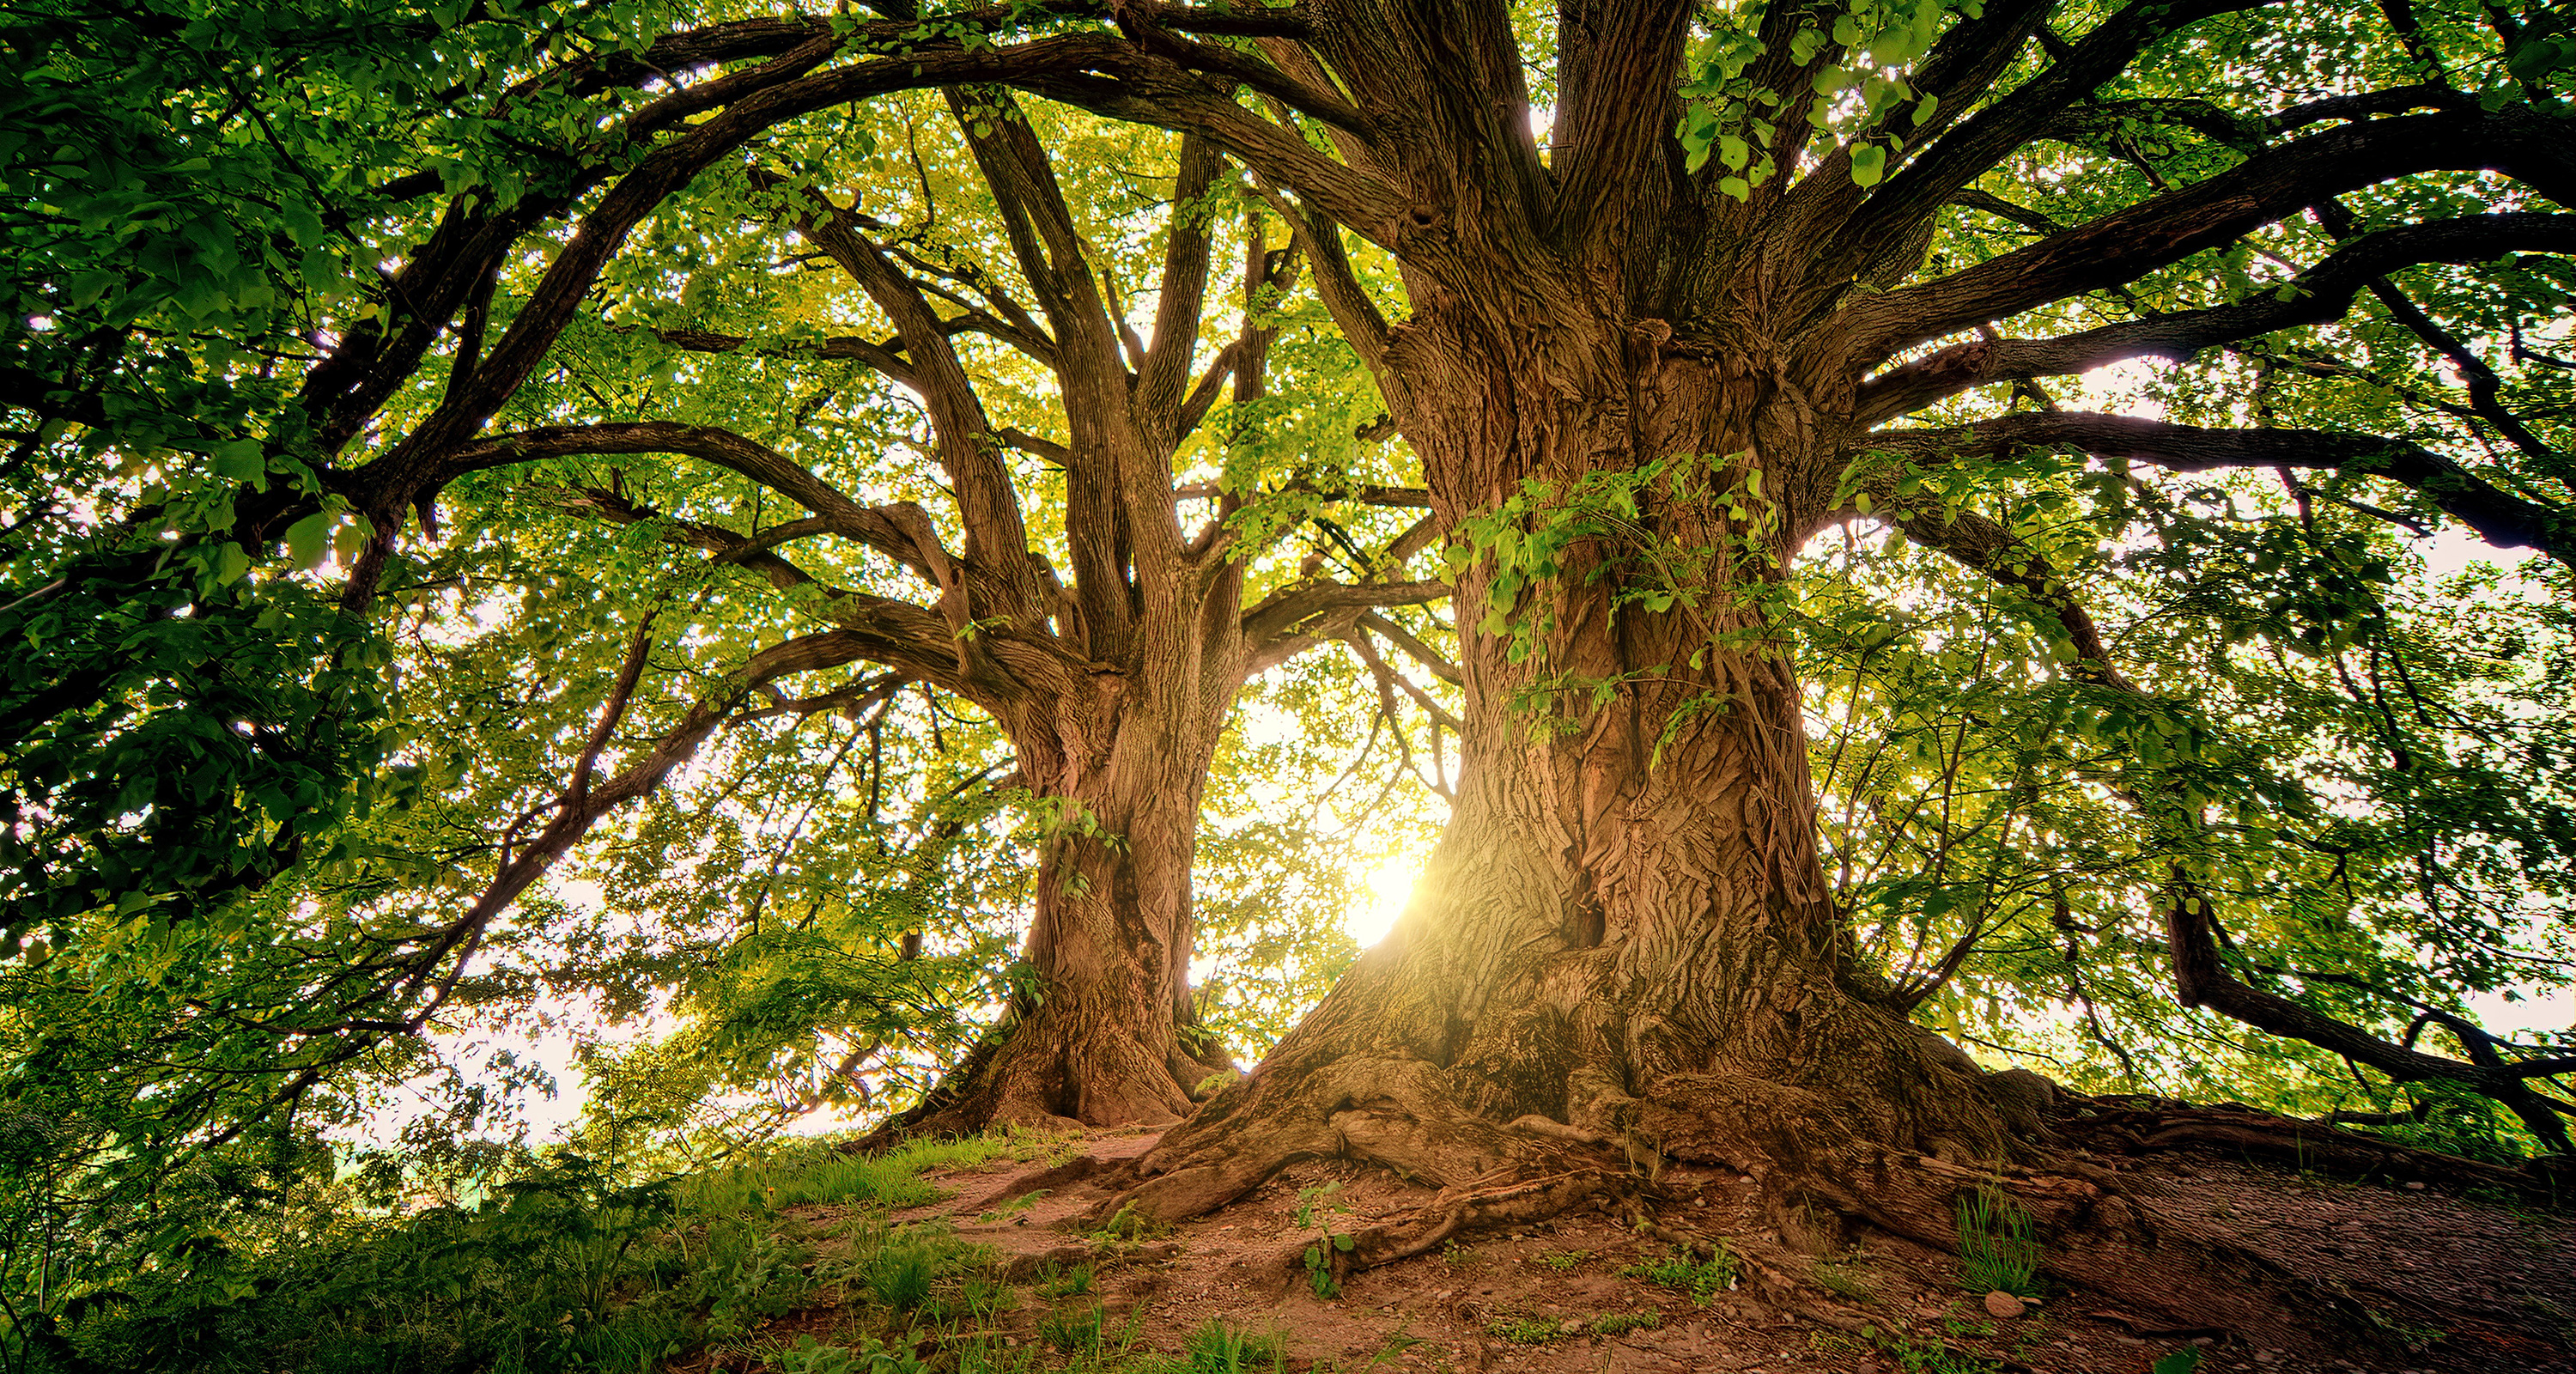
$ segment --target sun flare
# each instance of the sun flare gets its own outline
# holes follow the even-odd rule
[[[1388,858],[1367,873],[1362,885],[1366,888],[1366,898],[1354,901],[1345,915],[1346,928],[1353,940],[1363,948],[1374,946],[1388,934],[1410,898],[1420,872],[1420,862],[1408,858]]]

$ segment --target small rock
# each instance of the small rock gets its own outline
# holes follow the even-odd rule
[[[2409,1191],[2423,1191],[2428,1187],[2423,1181],[2409,1181],[2402,1186]]]
[[[2017,1296],[2002,1290],[1989,1291],[1984,1300],[1984,1307],[1991,1316],[2000,1319],[2018,1318],[2026,1312],[2027,1304]]]

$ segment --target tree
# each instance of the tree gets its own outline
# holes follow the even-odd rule
[[[1129,1124],[1176,1120],[1193,1085],[1229,1063],[1199,1028],[1189,993],[1191,856],[1204,782],[1232,701],[1245,678],[1306,648],[1351,634],[1363,610],[1442,597],[1446,586],[1400,573],[1424,542],[1421,519],[1383,550],[1356,551],[1351,583],[1316,573],[1248,598],[1246,578],[1259,552],[1299,523],[1245,508],[1260,493],[1257,456],[1196,487],[1174,474],[1198,460],[1181,454],[1233,379],[1229,422],[1249,448],[1296,253],[1266,242],[1261,214],[1224,216],[1241,225],[1235,336],[1220,349],[1201,350],[1212,246],[1227,200],[1204,141],[1181,142],[1148,343],[1128,318],[1117,262],[1093,244],[1120,226],[1075,214],[1029,118],[1002,94],[956,92],[947,103],[992,209],[985,221],[924,178],[912,225],[893,223],[755,171],[747,190],[776,194],[784,221],[854,284],[893,331],[883,342],[841,335],[779,350],[857,361],[922,398],[929,449],[954,508],[938,520],[910,501],[866,506],[823,479],[821,449],[800,461],[717,424],[653,421],[539,426],[476,440],[440,466],[428,489],[470,471],[575,455],[682,452],[803,507],[800,519],[751,528],[739,493],[701,493],[667,511],[593,484],[565,499],[608,522],[653,523],[782,592],[822,629],[801,669],[861,658],[893,670],[863,691],[922,681],[989,714],[1013,746],[1016,782],[1038,798],[1048,821],[1025,960],[1032,980],[1008,1027],[923,1111],[923,1128],[972,1129],[997,1121]],[[907,570],[933,593],[929,606],[839,585],[808,556],[817,537],[848,539]],[[1029,391],[1059,398],[1030,429],[998,421],[975,378],[1018,366]],[[1419,499],[1387,488],[1351,489],[1346,449],[1300,476],[1321,495],[1403,507]],[[662,328],[663,342],[715,354],[757,347],[744,335]],[[968,356],[959,336],[978,335],[1021,355],[1016,363]],[[1213,496],[1214,515],[1187,529],[1181,503]],[[908,133],[917,166],[926,138]],[[1061,524],[1031,527],[1054,508]]]
[[[2380,1033],[2392,1002],[2363,987],[2358,1022],[2326,1014],[2313,980],[2229,944],[2250,900],[2226,870],[2303,785],[2249,750],[2203,758],[2225,731],[2178,678],[2142,686],[2092,610],[2103,589],[2162,576],[2190,587],[2198,614],[2314,680],[2385,629],[2386,524],[2445,522],[2568,562],[2563,305],[2571,187],[2563,20],[2466,6],[1962,4],[1691,7],[1608,0],[1543,13],[1409,0],[1313,0],[1262,10],[1145,4],[713,25],[526,78],[588,94],[688,68],[703,77],[636,97],[632,113],[542,126],[576,146],[551,197],[458,201],[386,293],[386,326],[355,326],[303,383],[321,455],[347,446],[443,337],[536,223],[581,208],[504,331],[347,489],[375,532],[353,581],[368,588],[443,465],[474,449],[477,427],[531,376],[627,234],[671,193],[788,121],[902,89],[997,87],[1143,125],[1246,167],[1417,455],[1458,576],[1463,713],[1456,817],[1410,916],[1256,1072],[1162,1139],[1125,1202],[1166,1216],[1223,1204],[1301,1155],[1344,1153],[1458,1189],[1444,1213],[1358,1237],[1351,1263],[1413,1252],[1465,1224],[1570,1205],[1676,1156],[1759,1172],[1783,1216],[1846,1215],[1944,1245],[1959,1171],[2050,1165],[2045,1084],[1988,1074],[1904,1017],[1905,993],[1862,962],[1823,869],[1792,642],[1805,630],[1790,573],[1815,536],[1858,520],[1886,525],[1987,580],[2041,642],[2071,710],[2056,737],[2100,742],[2094,764],[2162,864],[2149,913],[2177,996],[2403,1080],[2438,1079],[2494,1096],[2554,1140],[2558,1100],[2530,1086],[2570,1065],[2489,1042],[2445,1004],[2463,1058]],[[2063,1176],[2023,1189],[2045,1224],[2066,1229],[2061,1270],[2152,1307],[2172,1298]],[[2046,380],[2142,357],[2197,361],[2155,419],[2065,409]],[[1008,540],[986,590],[862,507],[857,536],[965,605],[1046,610]],[[2183,563],[2196,548],[2241,555],[2268,595],[2235,603]],[[1121,468],[1120,491],[1159,523],[1133,550],[1141,606],[1172,493]],[[23,393],[49,419],[81,402],[69,366]],[[2563,862],[2568,839],[2541,802],[2529,808],[2537,864]],[[2420,777],[2431,798],[2473,770],[2447,755]],[[2275,476],[2268,498],[2229,473]]]
[[[1247,676],[1307,648],[1357,634],[1364,612],[1445,597],[1444,583],[1403,573],[1429,526],[1414,514],[1376,530],[1367,511],[1421,505],[1419,493],[1355,483],[1374,456],[1345,417],[1321,454],[1300,451],[1353,395],[1265,402],[1269,355],[1300,269],[1200,138],[1137,151],[1169,193],[1159,219],[1134,189],[1077,210],[1010,95],[957,81],[991,54],[911,24],[748,21],[638,42],[598,15],[529,44],[464,21],[486,44],[431,104],[481,113],[367,146],[362,164],[418,166],[374,185],[324,186],[308,164],[349,153],[329,106],[386,79],[310,56],[367,16],[320,13],[283,28],[266,67],[205,53],[202,30],[59,15],[29,100],[41,104],[122,41],[168,52],[158,96],[236,98],[159,151],[174,166],[248,138],[263,154],[254,201],[387,246],[377,284],[300,290],[294,260],[239,292],[289,304],[176,348],[178,369],[233,378],[254,347],[268,410],[152,395],[157,377],[100,353],[95,341],[151,336],[190,303],[84,284],[118,277],[116,252],[41,222],[25,234],[52,268],[19,285],[47,336],[94,344],[32,354],[9,378],[39,489],[102,448],[134,442],[165,480],[99,492],[121,527],[40,511],[22,568],[29,591],[9,606],[29,643],[50,645],[11,714],[126,804],[153,762],[124,706],[139,689],[114,646],[66,653],[61,630],[99,603],[166,617],[166,530],[188,554],[190,622],[254,619],[301,593],[291,568],[340,545],[346,617],[368,613],[384,590],[431,582],[405,544],[411,520],[434,539],[442,494],[483,473],[532,472],[563,509],[703,552],[697,585],[626,608],[623,660],[597,684],[595,720],[563,744],[560,781],[502,837],[488,879],[467,907],[364,957],[292,1026],[311,1051],[272,1101],[288,1101],[379,1037],[417,1031],[444,1005],[496,920],[611,810],[647,795],[733,721],[871,707],[916,681],[990,714],[1049,821],[1017,1019],[942,1100],[936,1123],[965,1129],[993,1120],[1170,1121],[1226,1055],[1198,1029],[1190,998],[1190,858],[1199,797],[1229,704]],[[855,499],[826,474],[867,472],[769,415],[767,443],[702,414],[722,385],[791,378],[800,364],[876,398],[918,397],[922,446],[948,509]],[[807,317],[749,315],[748,335],[706,330],[722,264],[687,279],[615,256],[638,226],[682,220],[747,252],[805,243],[853,289],[821,310],[882,333],[835,335]],[[924,163],[920,111],[896,116],[920,188],[905,225],[830,199],[795,158],[866,143],[876,108],[835,115],[853,97],[943,85],[958,137]],[[84,918],[98,863],[78,825],[23,848],[60,910],[27,913],[65,941]],[[671,663],[672,646],[712,642],[671,595],[772,597],[773,637],[740,642],[732,661]],[[1336,540],[1351,580],[1327,575],[1320,555],[1282,579],[1252,569],[1309,515]],[[702,464],[661,507],[603,460],[646,454]],[[140,395],[198,431],[229,423],[249,437],[156,438],[113,423]],[[706,390],[626,388],[614,403],[589,381],[620,345],[611,367],[704,379]],[[1140,322],[1101,243],[1160,256]],[[647,712],[656,679],[675,671],[706,679],[694,700]],[[635,319],[683,314],[689,327],[603,323],[583,306],[597,292]],[[30,171],[35,193],[65,203],[82,178],[57,166]],[[224,908],[219,884],[160,924],[176,930]],[[270,844],[261,882],[297,864],[293,825]],[[810,84],[819,63],[844,50],[889,53]],[[394,66],[440,23],[394,23]],[[336,785],[360,793],[371,756],[343,768]],[[731,76],[681,83],[661,74],[725,65]],[[66,722],[124,721],[73,744]],[[30,773],[31,794],[56,804],[70,793]],[[1241,272],[1210,267],[1220,241],[1234,247]],[[160,455],[212,447],[210,465]]]
[[[1790,1214],[1806,1203],[1944,1244],[1950,1165],[2042,1151],[2033,1084],[1992,1078],[1907,1020],[1851,947],[1821,868],[1798,684],[1784,648],[1784,569],[1817,532],[1869,515],[2005,585],[2045,620],[2091,710],[2189,712],[2187,699],[2140,699],[2083,604],[2130,509],[2183,496],[2148,474],[2275,471],[2303,506],[2344,501],[2371,519],[2456,520],[2490,540],[2573,562],[2556,358],[2571,219],[2535,207],[2575,195],[2561,23],[2535,13],[2253,5],[1688,7],[1614,2],[1565,6],[1535,42],[1502,6],[1315,3],[1269,14],[1253,51],[1193,41],[1154,9],[1121,11],[1123,44],[1079,75],[1023,82],[1069,103],[1200,133],[1242,160],[1295,209],[1324,293],[1422,459],[1435,509],[1470,552],[1459,586],[1467,703],[1458,812],[1407,919],[1252,1076],[1162,1139],[1122,1204],[1173,1216],[1222,1204],[1300,1156],[1357,1156],[1454,1189],[1449,1213],[1362,1239],[1359,1262],[1417,1251],[1467,1222],[1561,1205],[1602,1185],[1568,1150],[1716,1161],[1760,1174]],[[2405,1079],[2439,1078],[2498,1096],[2554,1144],[2561,1106],[2528,1086],[2568,1062],[2431,1055],[2320,1013],[2229,952],[2204,845],[2225,806],[2198,769],[2140,764],[2118,780],[2172,857],[2157,907],[2176,996]],[[2333,653],[2374,602],[2363,527],[2311,508],[2291,624],[2242,606],[2230,623]],[[2068,411],[2036,383],[2141,357],[2213,361],[2221,426]],[[2365,433],[2274,423],[2353,383],[2425,402]],[[1410,317],[1390,324],[1333,243],[1346,230],[1394,258]],[[2071,503],[2062,539],[1978,510],[1970,488]],[[2263,64],[2329,18],[2358,32],[2312,70]],[[2099,1246],[2063,1262],[2074,1275],[2153,1301]],[[2030,179],[2071,187],[2072,225],[2004,194]],[[2376,376],[2362,354],[2405,358],[2407,377]]]

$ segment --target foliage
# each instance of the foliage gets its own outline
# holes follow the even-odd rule
[[[184,1266],[146,1271],[72,1306],[54,1343],[35,1350],[34,1369],[467,1370],[645,1369],[703,1343],[741,1338],[763,1320],[816,1302],[824,1285],[845,1278],[898,1328],[931,1310],[933,1293],[960,1286],[970,1256],[942,1231],[883,1225],[884,1212],[929,1200],[919,1172],[1031,1149],[1026,1141],[988,1136],[859,1159],[814,1142],[767,1158],[673,1179],[621,1184],[572,1153],[527,1163],[488,1185],[479,1203],[439,1202],[397,1214],[355,1198],[327,1204],[304,1225],[280,1229],[241,1220],[195,1235]],[[809,1351],[823,1365],[846,1354],[854,1371],[905,1370],[908,1353],[868,1343],[850,1351]],[[860,1221],[836,1236],[794,1221],[786,1210],[820,1203],[856,1211]],[[827,1242],[845,1258],[819,1263]]]
[[[1190,1335],[1183,1352],[1188,1374],[1256,1374],[1264,1369],[1274,1374],[1285,1367],[1285,1341],[1278,1332],[1256,1332],[1231,1326],[1220,1319],[1212,1318]]]
[[[1687,1248],[1677,1248],[1673,1255],[1625,1267],[1620,1272],[1623,1277],[1635,1278],[1688,1295],[1693,1302],[1704,1305],[1717,1294],[1735,1288],[1738,1279],[1736,1258],[1724,1243],[1719,1241],[1706,1259],[1695,1259]]]
[[[2044,1253],[2028,1209],[1998,1187],[1987,1183],[1962,1195],[1958,1202],[1956,1223],[1961,1287],[1979,1293],[2001,1291],[2024,1297],[2041,1296],[2036,1274]]]
[[[875,1337],[864,1337],[859,1347],[851,1348],[818,1344],[810,1334],[801,1336],[794,1347],[770,1356],[770,1362],[786,1374],[925,1374],[929,1367],[910,1349],[888,1349]]]

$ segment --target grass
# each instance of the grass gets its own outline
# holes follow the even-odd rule
[[[2030,1213],[1992,1182],[1963,1195],[1958,1205],[1957,1220],[1960,1277],[1963,1288],[1976,1293],[2002,1291],[2023,1297],[2043,1296],[2035,1274],[2043,1254]]]
[[[899,1313],[909,1313],[924,1305],[950,1256],[956,1252],[953,1245],[943,1245],[924,1237],[910,1235],[884,1243],[872,1258],[866,1270],[865,1289],[878,1302]]]
[[[1877,1297],[1875,1286],[1855,1263],[1818,1260],[1811,1271],[1818,1286],[1839,1299],[1867,1305]]]
[[[1285,1341],[1277,1332],[1252,1332],[1232,1327],[1221,1320],[1212,1318],[1189,1337],[1182,1354],[1187,1374],[1254,1374],[1255,1370],[1277,1374],[1284,1369]]]
[[[1097,1300],[1068,1307],[1059,1307],[1041,1315],[1036,1326],[1039,1340],[1060,1353],[1077,1357],[1088,1355],[1096,1359],[1102,1348],[1104,1333],[1104,1312]]]
[[[1559,1271],[1569,1271],[1590,1258],[1592,1252],[1585,1250],[1571,1251],[1551,1251],[1538,1256],[1538,1262],[1548,1268]]]
[[[1093,1266],[1085,1264],[1061,1270],[1051,1264],[1040,1272],[1037,1290],[1041,1297],[1054,1299],[1091,1293],[1097,1280]]]
[[[1651,1311],[1622,1314],[1604,1314],[1595,1318],[1588,1324],[1590,1330],[1596,1334],[1614,1336],[1637,1330],[1654,1330],[1662,1325],[1662,1313]]]
[[[827,1142],[800,1142],[777,1151],[756,1164],[713,1170],[679,1181],[674,1187],[674,1199],[685,1214],[728,1216],[814,1204],[903,1209],[939,1200],[945,1192],[919,1176],[930,1169],[970,1167],[1004,1156],[1020,1155],[1032,1147],[1030,1138],[988,1135],[949,1140],[916,1140],[876,1156],[848,1156]]]
[[[1485,1331],[1496,1338],[1513,1344],[1532,1345],[1545,1344],[1577,1333],[1581,1328],[1580,1323],[1570,1326],[1559,1318],[1534,1314],[1499,1315],[1485,1325]]]
[[[1670,1257],[1629,1266],[1620,1270],[1621,1276],[1636,1278],[1689,1295],[1695,1303],[1704,1305],[1717,1293],[1734,1287],[1737,1279],[1735,1258],[1723,1242],[1719,1242],[1707,1260],[1694,1260],[1687,1250],[1678,1250]]]
[[[567,1153],[482,1182],[477,1205],[432,1208],[401,1216],[343,1216],[332,1229],[290,1242],[251,1237],[185,1276],[137,1281],[131,1299],[82,1323],[73,1337],[90,1366],[156,1374],[256,1374],[289,1367],[305,1374],[486,1370],[495,1374],[646,1373],[713,1346],[807,1374],[907,1374],[924,1366],[911,1354],[924,1326],[943,1333],[958,1374],[1028,1371],[1030,1351],[1004,1348],[995,1321],[1015,1304],[1006,1285],[973,1271],[979,1255],[942,1226],[894,1226],[888,1214],[941,1196],[923,1171],[1060,1153],[1060,1144],[1039,1136],[998,1135],[912,1145],[872,1158],[851,1157],[829,1141],[794,1141],[764,1155],[677,1179],[630,1181]],[[773,1318],[839,1301],[849,1322],[841,1343],[782,1348],[753,1336]],[[842,1213],[786,1212],[819,1205]]]

